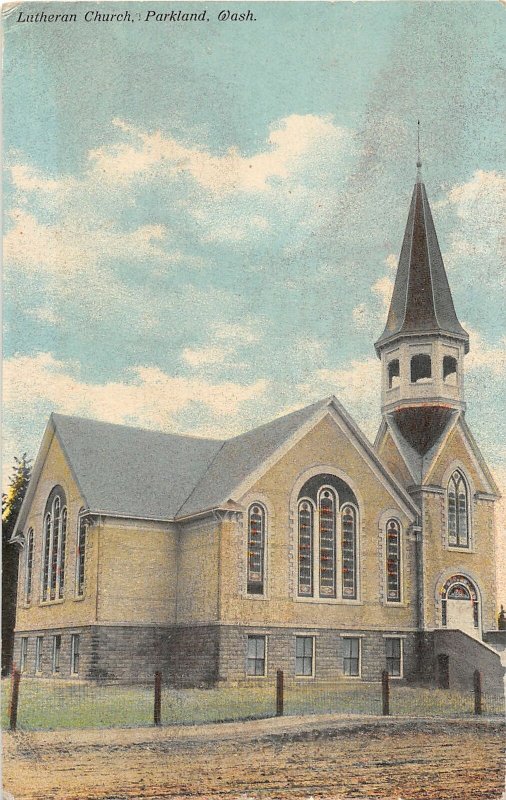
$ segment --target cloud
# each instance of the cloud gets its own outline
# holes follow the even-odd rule
[[[221,194],[231,192],[261,192],[271,189],[273,180],[285,180],[307,158],[321,157],[322,153],[351,147],[351,138],[348,130],[335,125],[330,116],[306,115],[294,114],[280,120],[270,128],[265,150],[249,156],[242,155],[232,146],[225,155],[212,155],[209,151],[188,146],[161,132],[146,133],[116,118],[112,123],[127,136],[130,141],[117,143],[90,151],[89,158],[91,170],[98,176],[110,182],[127,183],[135,178],[146,178],[155,171],[158,176],[163,175],[173,176],[187,174],[199,185],[212,193]]]
[[[230,357],[231,352],[233,352],[232,348],[206,346],[201,348],[185,348],[182,353],[182,360],[192,367],[196,367],[221,364]]]
[[[506,335],[502,338],[498,345],[491,344],[477,331],[473,329],[468,325],[464,324],[465,329],[468,331],[470,338],[470,351],[465,358],[465,369],[468,373],[479,370],[486,370],[492,375],[498,377],[506,377]]]

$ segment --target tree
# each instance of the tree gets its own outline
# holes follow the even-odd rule
[[[16,608],[19,554],[19,545],[10,543],[10,541],[31,476],[31,459],[27,459],[25,452],[19,460],[16,456],[7,492],[2,495],[2,660],[1,665],[2,675],[8,674],[12,664]]]

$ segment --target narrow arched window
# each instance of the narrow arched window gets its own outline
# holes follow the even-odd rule
[[[394,359],[388,363],[388,388],[394,388],[399,385],[400,381],[400,366],[399,359]]]
[[[42,577],[42,598],[44,602],[48,597],[49,573],[49,566],[51,547],[51,515],[49,512],[45,515],[44,522],[44,551]]]
[[[431,359],[430,355],[424,354],[416,354],[411,359],[411,383],[428,381],[432,378]]]
[[[67,511],[65,501],[65,495],[62,488],[57,486],[52,491],[46,504],[44,531],[44,550],[42,577],[42,600],[53,600],[63,597],[65,571],[64,570],[67,518]]]
[[[33,529],[30,528],[27,534],[26,542],[25,569],[25,603],[28,604],[31,602],[32,586],[33,561],[34,541],[34,534]]]
[[[85,584],[85,567],[86,549],[87,527],[87,519],[82,515],[83,509],[80,510],[78,521],[77,546],[76,563],[76,593],[78,597],[83,596]]]
[[[467,485],[461,472],[456,470],[452,475],[449,481],[448,488],[448,542],[450,546],[461,547],[469,547],[469,519],[468,496]]]
[[[263,594],[264,590],[265,541],[265,509],[259,504],[254,504],[249,508],[248,517],[248,563],[247,590],[249,594]]]
[[[298,512],[298,594],[301,596],[313,596],[313,559],[314,517],[312,504],[308,501],[304,500],[299,503]]]
[[[342,537],[342,592],[343,598],[352,599],[356,599],[357,595],[357,554],[356,539],[357,517],[355,508],[350,505],[346,504],[342,506],[341,515]]]
[[[457,384],[457,361],[455,357],[446,355],[443,358],[443,381],[448,384],[455,385]]]
[[[334,493],[329,489],[324,488],[321,492],[319,498],[319,584],[321,597],[336,597],[336,499]]]
[[[401,549],[400,526],[397,520],[392,519],[387,522],[386,531],[386,565],[387,601],[392,602],[401,602]]]

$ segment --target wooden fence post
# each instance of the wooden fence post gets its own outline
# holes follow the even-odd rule
[[[154,678],[154,725],[161,725],[161,693],[162,673],[156,670]]]
[[[474,715],[482,715],[482,688],[481,673],[476,669],[473,676],[474,688]]]
[[[284,708],[284,674],[282,670],[277,670],[276,677],[276,716],[283,716]]]
[[[20,673],[15,667],[12,672],[11,687],[11,693],[9,709],[10,725],[10,730],[15,732],[17,725],[17,718],[19,697]]]
[[[388,671],[384,670],[382,673],[382,714],[386,716],[390,715],[390,697],[389,676]]]

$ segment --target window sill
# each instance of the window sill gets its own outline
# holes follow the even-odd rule
[[[302,596],[297,596],[293,599],[297,602],[313,604],[334,605],[344,605],[361,606],[363,605],[363,601],[359,599],[331,598],[326,598]]]
[[[59,599],[41,601],[39,605],[40,607],[44,607],[62,604],[65,602],[65,598],[57,598]]]
[[[85,600],[85,595],[81,595],[83,596],[74,596],[72,599],[73,602],[81,602]]]
[[[259,595],[261,594],[250,594],[246,592],[243,595],[244,598],[249,600],[260,601],[265,601],[269,599],[269,597],[265,594]]]
[[[470,547],[461,546],[457,545],[453,545],[447,544],[446,549],[451,552],[457,552],[473,554],[476,552],[474,548]]]

